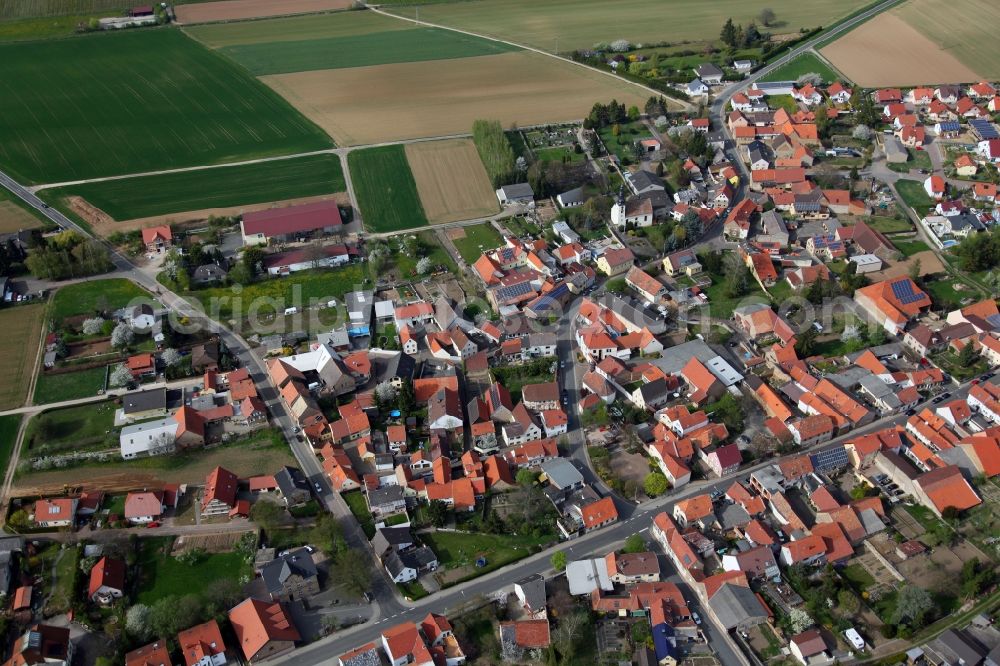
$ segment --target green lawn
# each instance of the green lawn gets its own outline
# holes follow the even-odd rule
[[[465,234],[464,238],[454,239],[453,243],[461,256],[467,263],[471,264],[475,262],[483,252],[496,248],[502,243],[502,238],[499,232],[489,223],[461,227]]]
[[[7,467],[12,463],[11,459],[16,442],[17,433],[19,429],[22,417],[16,414],[10,415],[0,416],[0,476],[5,474]]]
[[[355,192],[366,228],[375,232],[384,232],[424,226],[428,224],[406,156],[403,144],[352,151],[347,158]]]
[[[69,373],[57,374],[40,374],[37,380],[33,400],[35,404],[45,404],[93,396],[97,394],[98,390],[105,388],[104,384],[106,373],[105,367],[99,367]]]
[[[234,552],[207,554],[194,565],[186,565],[167,554],[173,537],[143,539],[139,563],[140,578],[136,590],[136,602],[151,605],[160,599],[171,595],[182,596],[203,590],[208,582],[226,578],[237,581],[242,577],[251,575],[250,567],[240,554]]]
[[[4,63],[3,92],[0,96],[0,162],[8,173],[23,182],[37,183],[132,173],[329,148],[333,141],[282,98],[226,58],[213,53],[177,29],[153,28],[12,45],[0,45],[0,62]]]
[[[37,415],[29,422],[25,435],[25,443],[33,457],[46,453],[64,452],[68,449],[81,450],[92,448],[111,448],[106,445],[108,432],[114,428],[114,413],[117,406],[111,401],[45,411]]]
[[[925,214],[929,208],[933,207],[935,203],[932,198],[928,196],[921,181],[909,180],[898,180],[895,185],[896,190],[905,203],[912,208],[919,215]]]
[[[46,581],[44,587],[51,591],[51,596],[45,606],[46,613],[51,614],[64,612],[70,608],[74,599],[74,583],[80,573],[78,569],[78,561],[79,551],[74,547],[70,546],[61,551],[61,556],[55,566],[55,582],[52,581],[51,567],[46,567],[42,574]],[[48,564],[55,560],[60,554],[58,547],[54,546],[51,550],[52,557],[43,557],[43,561]]]
[[[748,294],[735,298],[730,297],[725,294],[726,287],[725,280],[719,276],[712,275],[713,284],[701,290],[710,298],[706,308],[713,318],[722,319],[728,319],[737,307],[754,302],[766,302],[766,298],[755,281],[751,280],[752,289]]]
[[[841,570],[842,576],[847,580],[860,592],[864,590],[875,583],[874,579],[860,564],[851,564]]]
[[[958,278],[949,274],[944,274],[940,278],[925,282],[924,289],[929,294],[936,305],[950,310],[960,307],[964,299],[979,297],[978,291],[968,288],[957,292],[954,287],[955,283],[965,284]]]
[[[790,95],[772,95],[767,97],[767,101],[768,105],[775,109],[782,108],[786,110],[790,114],[796,113],[799,109],[797,101]]]
[[[913,227],[909,219],[905,217],[898,219],[894,217],[884,216],[872,216],[864,221],[870,226],[881,233],[894,233],[912,231]]]
[[[763,77],[761,81],[794,81],[805,74],[812,73],[819,74],[827,84],[844,78],[814,54],[804,53]]]
[[[149,294],[129,280],[122,278],[98,280],[82,282],[62,287],[56,291],[52,301],[50,316],[57,326],[64,318],[80,315],[90,315],[101,312],[109,313],[124,307],[136,298],[145,298],[149,301]]]
[[[237,297],[229,287],[217,287],[189,292],[185,295],[198,301],[212,317],[238,318],[246,317],[252,308],[259,314],[270,314],[288,307],[307,307],[313,304],[326,304],[332,297],[341,302],[344,294],[363,287],[366,279],[361,264],[351,264],[343,267],[296,272],[286,277],[265,278],[244,287]]]
[[[929,246],[924,242],[919,240],[905,241],[893,240],[892,243],[904,256],[908,257],[918,253],[930,250]]]
[[[389,261],[393,263],[403,278],[417,278],[416,266],[421,257],[429,257],[433,265],[439,265],[453,273],[457,273],[457,266],[449,253],[444,249],[433,231],[424,231],[416,234],[421,242],[423,249],[418,256],[412,256],[401,251],[402,247],[398,244],[393,245],[394,250],[389,256]]]
[[[619,134],[614,136],[614,125],[601,128],[598,132],[608,152],[617,156],[622,163],[628,165],[636,160],[636,153],[635,142],[648,137],[649,133],[644,124],[638,121],[633,123],[623,123],[619,125]]]
[[[437,531],[420,535],[422,541],[434,551],[441,566],[450,567],[474,566],[478,557],[485,557],[487,561],[486,566],[476,569],[476,574],[481,575],[528,556],[531,546],[541,546],[551,541],[553,537],[527,537],[507,534],[503,535]]]
[[[244,66],[255,76],[400,63],[438,60],[489,55],[521,50],[516,47],[448,30],[433,28],[415,28],[407,30],[396,30],[336,37],[317,38],[299,41],[279,41],[229,46],[222,48],[221,52]]]
[[[535,150],[535,154],[538,161],[549,161],[575,163],[582,162],[587,158],[584,153],[576,153],[572,147],[564,146],[554,147],[539,148]]]
[[[346,502],[368,538],[371,539],[375,534],[374,520],[368,508],[366,499],[361,490],[356,490],[340,494]]]
[[[74,195],[82,197],[117,220],[123,220],[209,208],[246,205],[343,192],[347,189],[339,157],[330,153],[290,159],[203,170],[90,183],[42,191],[45,199],[54,203],[65,196]]]
[[[781,27],[773,32],[792,33],[800,29],[829,25],[860,7],[869,4],[869,0],[846,0],[836,3],[808,0],[777,5],[763,0],[672,0],[666,3],[655,0],[619,0],[615,2],[600,0],[547,0],[541,3],[533,0],[481,0],[466,2],[428,4],[423,0],[418,12],[421,20],[506,39],[521,44],[526,44],[551,52],[567,52],[621,39],[637,44],[668,42],[717,40],[727,17],[745,26],[757,19],[762,8],[773,7]],[[416,12],[412,6],[400,6],[391,10],[401,16],[414,17]],[[413,0],[396,1],[389,4],[416,5]]]

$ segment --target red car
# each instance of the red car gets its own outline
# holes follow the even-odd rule
[[[157,528],[161,526],[161,523],[157,521],[153,521],[153,522],[148,523],[146,527],[149,528]]]

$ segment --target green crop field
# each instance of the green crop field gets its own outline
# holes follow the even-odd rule
[[[366,11],[353,11],[326,14],[200,25],[184,28],[188,34],[212,48],[219,48],[243,44],[269,43],[281,41],[302,41],[316,39],[329,39],[398,30],[412,29],[413,24]]]
[[[213,53],[175,29],[145,29],[13,45],[0,45],[0,62],[4,63],[0,86],[0,162],[16,179],[37,183],[116,175],[274,155],[289,154],[330,147],[333,142],[272,91],[225,58]]]
[[[52,202],[69,195],[81,196],[117,220],[123,220],[218,207],[246,205],[341,192],[345,191],[345,181],[339,157],[330,153],[311,156],[234,166],[89,183],[41,191],[44,198]]]
[[[12,19],[59,16],[78,14],[101,12],[106,16],[118,15],[133,4],[121,0],[13,0],[9,2],[0,3],[0,22]]]
[[[761,81],[794,81],[805,74],[812,73],[820,74],[826,83],[845,79],[839,74],[827,64],[811,53],[805,53],[796,57],[786,64],[763,77]]]
[[[244,66],[253,74],[259,76],[286,73],[458,58],[498,54],[521,49],[501,43],[437,28],[418,28],[414,29],[371,33],[332,38],[236,45],[222,48],[221,52]]]
[[[821,0],[805,0],[792,4],[777,5],[767,0],[672,0],[665,2],[658,0],[547,0],[541,3],[536,0],[472,0],[447,4],[430,4],[419,8],[419,20],[471,31],[550,51],[565,52],[622,39],[637,43],[717,40],[727,18],[744,25],[756,20],[762,9],[771,8],[775,11],[777,25],[769,30],[776,33],[793,33],[804,27],[828,25],[867,4],[871,0],[848,0],[832,3]],[[413,6],[389,7],[391,12],[413,19],[417,13]]]
[[[353,151],[348,155],[348,163],[355,192],[366,228],[371,231],[382,232],[418,227],[428,224],[417,190],[415,181],[402,145],[389,146]]]

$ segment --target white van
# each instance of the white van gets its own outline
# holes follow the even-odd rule
[[[285,316],[297,314],[298,312],[298,308],[296,307],[285,308],[284,314],[287,315]]]

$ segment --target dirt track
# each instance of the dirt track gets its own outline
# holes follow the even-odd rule
[[[467,139],[451,140],[406,144],[405,151],[426,216],[431,223],[445,223],[488,216],[498,212],[499,206],[487,174],[473,142]]]
[[[178,23],[185,24],[237,20],[347,9],[353,4],[352,0],[222,0],[217,2],[177,5],[175,9]]]
[[[896,15],[889,13],[882,13],[819,51],[855,83],[868,87],[889,86],[908,86],[925,84],[971,82],[981,79],[977,74],[938,44],[929,39]]]

